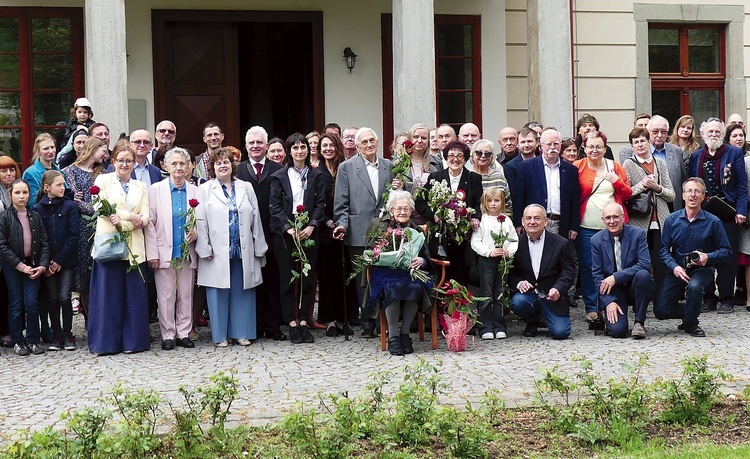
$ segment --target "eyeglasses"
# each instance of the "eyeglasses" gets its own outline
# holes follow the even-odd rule
[[[689,195],[700,195],[704,193],[704,191],[703,190],[695,189],[691,189],[689,190],[683,190],[683,193]]]
[[[666,135],[668,134],[668,130],[664,129],[658,130],[660,129],[654,129],[649,131],[653,135],[657,135],[661,134],[662,135]]]
[[[149,140],[131,140],[130,142],[136,145],[143,146],[151,145],[153,143]]]
[[[447,155],[447,159],[464,159],[464,157],[463,153],[448,153]]]
[[[475,155],[479,157],[491,157],[493,156],[493,152],[491,151],[474,151]]]
[[[586,150],[593,151],[604,151],[606,150],[606,146],[600,145],[592,146],[594,145],[590,146],[585,146]]]
[[[398,206],[400,207],[394,207],[393,210],[394,213],[411,213],[412,209],[409,207],[402,207]]]
[[[121,159],[114,161],[119,165],[130,165],[134,164],[134,160],[128,159]]]
[[[716,117],[709,117],[708,119],[707,117],[706,123],[711,122],[717,122],[722,123],[722,120]]]
[[[624,215],[607,215],[609,216],[604,216],[601,218],[605,221],[617,221],[624,217],[622,216]]]
[[[360,141],[360,145],[377,144],[377,139],[373,138],[369,138],[371,139],[367,139]]]
[[[162,134],[168,134],[173,135],[177,132],[175,130],[167,129],[158,129],[157,133],[158,132]]]

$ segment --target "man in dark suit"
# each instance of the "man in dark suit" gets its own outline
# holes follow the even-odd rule
[[[722,222],[733,253],[725,262],[717,266],[717,284],[719,294],[718,300],[710,285],[706,292],[706,296],[702,311],[706,312],[715,308],[718,301],[722,302],[716,313],[725,314],[734,313],[734,295],[740,228],[747,221],[748,209],[748,191],[743,149],[724,143],[726,127],[722,121],[716,118],[710,118],[701,124],[700,129],[705,145],[691,154],[689,166],[690,177],[701,177],[706,183],[706,199],[713,197],[720,198],[736,210],[733,218],[722,218]]]
[[[511,301],[511,309],[527,323],[523,335],[529,337],[537,336],[538,321],[543,314],[546,321],[550,336],[554,339],[567,339],[571,332],[571,323],[569,315],[569,306],[566,296],[574,280],[575,272],[575,250],[571,241],[544,230],[547,224],[546,209],[538,204],[531,204],[524,209],[522,222],[525,231],[519,238],[519,246],[514,258],[514,265],[509,274],[509,285],[517,290]]]
[[[523,127],[518,136],[519,142],[519,154],[509,161],[503,166],[506,179],[510,188],[511,196],[513,203],[517,202],[519,198],[517,195],[517,181],[523,162],[535,158],[537,153],[539,144],[536,131],[528,127]],[[525,208],[519,205],[518,208],[521,209]]]
[[[521,163],[516,183],[516,196],[513,200],[519,199],[519,209],[525,209],[530,203],[539,204],[546,209],[549,221],[546,230],[574,241],[580,228],[580,192],[578,182],[578,170],[573,164],[560,160],[561,136],[556,129],[547,129],[541,134],[542,155]],[[522,226],[521,220],[523,216],[516,214],[513,219],[515,225],[519,231]]]
[[[355,135],[355,143],[358,154],[343,162],[339,167],[336,178],[334,201],[334,218],[336,225],[333,231],[333,237],[343,241],[348,248],[352,260],[364,252],[366,245],[366,234],[370,221],[378,216],[381,207],[385,206],[382,197],[388,183],[392,183],[391,162],[387,159],[378,157],[378,137],[372,129],[365,127],[359,129]],[[376,336],[374,331],[375,325],[374,320],[363,313],[361,320],[363,331],[361,336],[372,339]],[[365,290],[360,273],[354,281],[357,287],[358,303],[362,305]]]
[[[272,247],[273,234],[270,230],[270,197],[271,175],[283,167],[279,164],[266,158],[268,135],[265,129],[259,126],[253,126],[246,133],[246,148],[248,152],[248,159],[240,163],[237,168],[237,177],[241,180],[250,182],[255,192],[260,211],[260,216],[265,236],[269,249],[266,253],[266,264],[262,269],[263,282],[258,288],[258,295],[259,301],[256,309],[258,332],[258,337],[263,336],[280,342],[288,338],[280,331],[281,317],[281,304],[279,300],[280,291],[278,266]]]
[[[604,207],[601,214],[606,228],[598,232],[591,239],[592,261],[592,271],[594,282],[599,294],[599,309],[605,311],[606,326],[610,336],[617,338],[627,337],[628,327],[627,305],[634,304],[635,320],[631,335],[635,339],[643,339],[646,335],[645,329],[646,309],[654,294],[655,286],[650,274],[651,264],[646,232],[640,228],[624,224],[624,210],[618,203],[612,202]]]

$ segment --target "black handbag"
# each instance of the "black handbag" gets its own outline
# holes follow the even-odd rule
[[[723,199],[716,196],[712,196],[704,202],[702,208],[706,211],[714,215],[724,222],[734,222],[737,210]]]
[[[652,190],[647,190],[633,197],[625,203],[628,214],[642,216],[650,216],[653,211],[653,202],[654,198]],[[648,171],[633,157],[629,158],[640,167],[648,174]]]

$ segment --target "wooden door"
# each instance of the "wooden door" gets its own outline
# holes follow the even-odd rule
[[[155,114],[157,123],[162,119],[170,119],[177,127],[177,139],[176,144],[191,149],[196,154],[205,151],[202,135],[203,126],[209,122],[216,122],[222,129],[225,135],[224,145],[242,146],[239,123],[237,42],[237,29],[232,23],[188,22],[166,22],[155,37],[154,58],[155,81],[157,85]]]

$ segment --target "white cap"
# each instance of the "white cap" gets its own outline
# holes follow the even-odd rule
[[[87,107],[91,108],[92,105],[88,99],[84,97],[80,97],[82,98],[79,98],[75,101],[74,106],[83,107]]]

